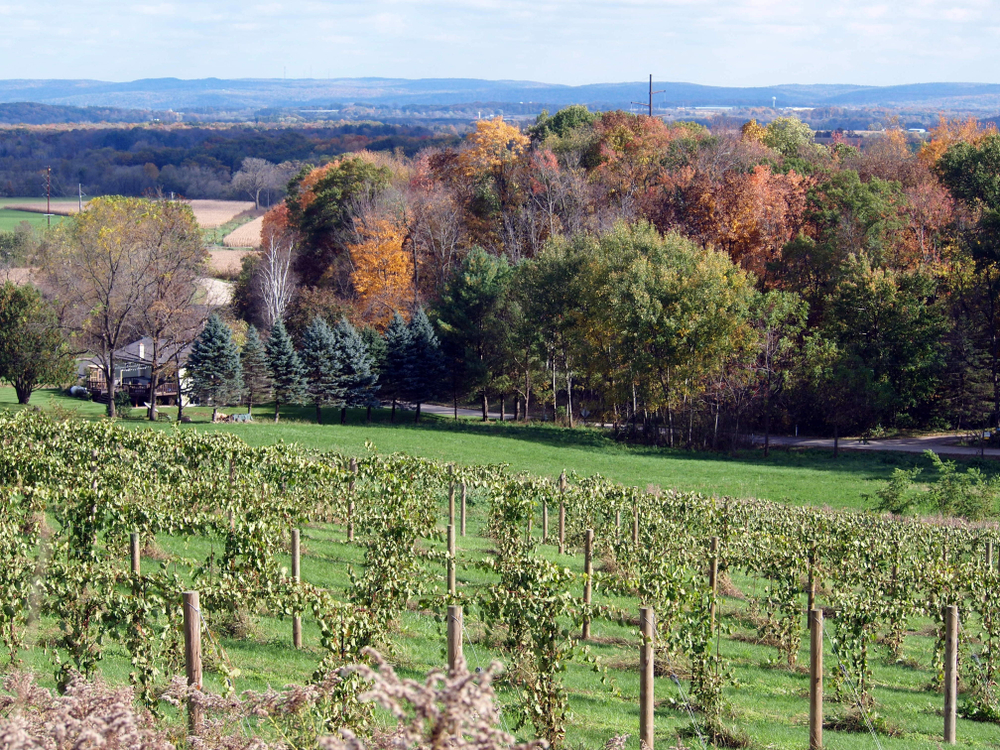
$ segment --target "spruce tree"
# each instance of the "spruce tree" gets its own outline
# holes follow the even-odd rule
[[[432,326],[423,309],[419,307],[414,314],[408,327],[408,342],[403,370],[402,389],[404,397],[416,404],[415,422],[419,421],[422,403],[435,397],[442,389],[442,382],[445,376],[445,365],[440,343]]]
[[[271,389],[271,383],[264,344],[260,339],[257,329],[252,325],[247,329],[246,339],[240,355],[245,391],[247,402],[248,414],[252,414],[252,408],[255,402],[259,403],[266,398]]]
[[[304,369],[307,395],[315,404],[317,425],[322,423],[321,406],[329,404],[342,404],[345,392],[341,376],[341,362],[336,338],[331,328],[323,318],[316,316],[302,335],[301,358]]]
[[[243,388],[242,371],[239,351],[232,338],[231,331],[218,315],[213,314],[208,320],[204,328],[192,344],[186,367],[191,380],[191,391],[202,404],[212,403],[213,407],[213,422],[218,410],[218,406],[239,399]]]
[[[372,372],[377,376],[380,386],[379,390],[382,391],[382,380],[386,359],[386,343],[381,333],[372,326],[364,326],[358,331],[372,360]],[[372,404],[370,403],[367,408],[366,423],[371,423]]]
[[[272,328],[270,337],[266,346],[267,361],[271,377],[275,404],[274,419],[276,424],[279,420],[280,403],[301,403],[305,395],[303,367],[295,350],[291,339],[282,321],[279,319]]]
[[[340,383],[344,390],[341,424],[346,421],[346,407],[364,407],[377,406],[379,403],[376,397],[378,376],[372,369],[373,361],[361,337],[353,326],[343,317],[334,330],[337,348],[340,360]]]
[[[397,311],[386,330],[384,338],[385,354],[380,380],[382,395],[392,400],[391,415],[391,422],[394,422],[397,402],[402,396],[405,365],[410,339],[409,329],[406,322]]]

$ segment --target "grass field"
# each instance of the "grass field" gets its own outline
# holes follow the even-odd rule
[[[310,423],[312,409],[289,409],[279,425],[267,422],[268,408],[255,411],[255,425],[214,425],[206,422],[210,410],[188,409],[196,421],[188,426],[155,425],[154,429],[230,430],[254,445],[291,441],[310,448],[361,453],[369,440],[381,451],[397,451],[463,463],[508,463],[514,468],[552,476],[564,469],[585,474],[598,472],[621,482],[773,499],[791,503],[855,507],[896,467],[924,461],[921,457],[846,453],[835,461],[825,452],[776,452],[766,462],[757,453],[733,457],[621,446],[595,430],[459,422],[429,417],[421,424],[387,424],[388,412],[376,412],[376,423],[365,426],[363,412],[349,412],[348,424],[342,426],[334,409],[323,415],[331,423],[320,426]],[[733,594],[721,604],[722,618],[732,632],[719,643],[734,672],[735,686],[727,688],[728,724],[746,734],[756,748],[807,748],[808,676],[800,667],[808,662],[808,637],[804,641],[795,671],[781,665],[777,650],[759,642],[740,592],[753,596],[758,582],[735,575]],[[569,748],[599,748],[614,734],[631,734],[627,748],[637,750],[638,640],[633,626],[595,620],[590,648],[610,678],[605,686],[583,662],[571,662],[565,675],[573,715],[566,740]],[[874,667],[876,710],[883,719],[903,731],[901,739],[827,730],[824,739],[827,748],[938,748],[942,740],[941,695],[925,690],[932,677],[929,620],[912,620],[902,663],[890,663],[879,648]],[[308,616],[304,622],[304,650],[290,647],[290,623],[264,614],[254,617],[249,638],[228,637],[225,622],[208,623],[240,674],[237,691],[306,681],[322,655],[317,628]],[[342,527],[314,524],[303,531],[303,579],[339,592],[349,587],[348,567],[363,565],[363,548],[347,543]],[[444,629],[429,612],[406,611],[393,638],[392,660],[404,676],[419,677],[444,661]],[[460,591],[471,599],[494,579],[475,564],[491,554],[492,542],[480,534],[487,509],[484,496],[470,495],[469,535],[458,540]],[[673,746],[678,732],[691,728],[676,685],[665,675],[656,678],[656,724],[659,747]],[[475,606],[466,606],[466,655],[471,667],[484,666],[495,657]],[[168,565],[173,557],[203,559],[220,544],[217,540],[163,537],[156,539]],[[43,391],[35,394],[32,403],[65,416],[73,409],[79,418],[100,418],[102,406]],[[1000,747],[1000,727],[959,719],[958,740],[965,747]],[[130,667],[122,649],[111,645],[101,668],[108,678],[124,682]],[[541,555],[581,573],[584,559],[577,549],[561,556],[551,545],[540,547]],[[51,684],[52,665],[41,648],[31,648],[24,659]],[[633,611],[636,602],[605,594],[598,585],[594,602]],[[35,646],[54,634],[55,623],[42,620],[28,636]],[[10,388],[1,388],[0,410],[17,408]],[[206,678],[210,689],[220,688],[219,674],[211,671]],[[439,518],[445,523],[447,498],[441,497]],[[510,705],[515,697],[501,689],[500,702]],[[122,422],[139,430],[146,425],[137,419]],[[828,646],[827,665],[837,664]],[[695,737],[686,741],[688,747],[700,747]],[[831,701],[828,712],[843,710]],[[527,738],[529,728],[516,733]]]
[[[22,222],[26,222],[34,228],[39,229],[45,229],[48,225],[48,218],[43,214],[35,212],[13,210],[7,207],[22,204],[35,204],[39,203],[39,198],[0,198],[0,231],[9,232],[14,231]],[[72,204],[75,208],[78,203],[78,198],[52,198],[52,204]],[[51,226],[56,226],[67,217],[54,214],[51,218]]]

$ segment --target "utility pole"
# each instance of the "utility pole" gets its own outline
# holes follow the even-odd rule
[[[653,77],[650,73],[649,80],[649,95],[648,102],[640,102],[636,101],[630,102],[632,104],[648,106],[648,114],[651,118],[653,115],[653,95],[659,93],[663,93],[666,91],[664,90],[653,91]]]
[[[82,187],[82,183],[78,183],[78,190],[79,194],[78,203],[78,212],[82,212],[83,208],[82,197],[83,199]]]
[[[47,221],[47,228],[51,228],[51,167],[47,167],[46,172],[47,194],[47,209],[46,213]]]

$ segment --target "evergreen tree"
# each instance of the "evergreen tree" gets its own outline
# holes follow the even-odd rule
[[[422,403],[432,398],[441,392],[446,370],[440,343],[427,316],[422,308],[418,308],[414,314],[407,329],[408,339],[402,377],[402,390],[405,397],[416,404],[415,422],[419,421]]]
[[[242,370],[239,351],[232,338],[231,331],[218,315],[213,314],[208,320],[204,328],[192,344],[192,349],[187,361],[187,369],[191,378],[192,392],[201,403],[213,403],[213,421],[220,405],[239,399],[243,388]]]
[[[366,347],[368,352],[372,359],[372,371],[378,378],[380,393],[383,389],[382,382],[385,369],[387,352],[385,339],[375,327],[367,325],[359,329],[359,334]],[[371,416],[372,404],[368,404],[366,422],[371,423]]]
[[[282,321],[279,319],[272,328],[270,337],[266,346],[267,361],[271,377],[275,402],[274,421],[279,422],[280,403],[301,403],[305,396],[304,373],[301,362],[294,349],[292,341]]]
[[[342,366],[336,337],[326,321],[317,315],[303,333],[301,350],[306,384],[306,393],[315,404],[317,424],[321,423],[321,406],[328,404],[342,404],[345,392],[341,376]]]
[[[271,383],[264,344],[260,339],[257,329],[251,325],[247,330],[245,342],[241,351],[241,363],[248,410],[248,414],[252,413],[252,408],[255,402],[261,402],[269,393],[271,389]]]
[[[336,345],[340,360],[340,384],[343,389],[343,405],[341,415],[341,424],[346,423],[346,407],[371,407],[380,404],[374,394],[379,390],[377,384],[378,376],[372,369],[373,360],[359,334],[346,318],[342,318],[334,330]]]
[[[391,422],[394,422],[397,400],[402,397],[404,374],[407,352],[410,340],[410,332],[406,322],[397,311],[387,328],[384,337],[385,354],[380,381],[382,394],[392,400],[391,415]]]

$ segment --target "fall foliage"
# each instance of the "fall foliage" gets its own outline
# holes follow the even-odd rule
[[[405,229],[386,219],[377,219],[358,228],[359,241],[348,245],[352,266],[351,280],[358,299],[357,311],[361,319],[381,329],[386,327],[396,311],[404,309],[414,301],[413,287],[414,267],[412,256],[404,249]]]

